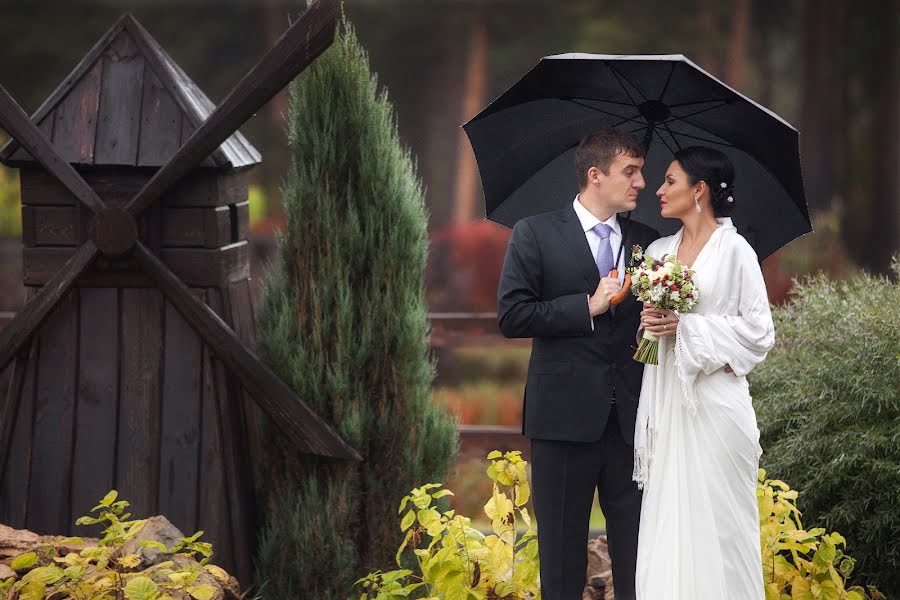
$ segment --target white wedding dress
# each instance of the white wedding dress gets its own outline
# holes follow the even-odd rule
[[[635,433],[635,479],[644,489],[640,524],[636,578],[637,600],[764,600],[756,487],[760,453],[759,433],[745,375],[764,359],[774,342],[774,330],[766,290],[756,254],[727,218],[717,220],[719,225],[692,265],[701,297],[693,311],[681,315],[677,335],[660,338],[659,365],[645,367]],[[644,252],[656,258],[676,253],[684,230],[654,242]],[[722,369],[730,364],[733,374]]]

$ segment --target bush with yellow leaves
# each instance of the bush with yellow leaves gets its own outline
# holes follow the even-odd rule
[[[760,468],[757,495],[760,518],[762,561],[766,600],[882,600],[886,597],[871,585],[866,588],[859,586],[846,588],[847,579],[853,571],[855,560],[843,552],[847,540],[837,532],[826,534],[825,528],[804,529],[800,519],[801,515],[795,504],[798,494],[783,481],[766,479],[766,471]]]
[[[203,531],[182,539],[169,549],[157,541],[140,541],[137,547],[152,547],[170,556],[173,560],[166,560],[143,570],[138,569],[141,563],[140,555],[123,553],[124,545],[137,536],[147,520],[127,520],[132,516],[124,511],[130,504],[123,500],[117,501],[117,492],[113,489],[90,511],[99,515],[95,517],[85,516],[77,519],[77,525],[106,525],[96,546],[87,546],[81,538],[58,538],[56,543],[16,556],[9,565],[19,576],[0,582],[0,598],[12,597],[21,600],[67,599],[78,600],[174,600],[188,598],[195,600],[210,600],[217,592],[213,586],[198,580],[202,573],[207,573],[220,582],[227,582],[230,576],[221,568],[208,563],[213,551],[211,544],[198,541]],[[82,551],[59,556],[60,546],[85,546]],[[199,562],[180,560],[176,557],[194,558],[198,555],[203,557]]]
[[[435,501],[453,493],[433,482],[414,489],[402,499],[398,512],[403,515],[400,526],[406,535],[396,555],[397,564],[402,567],[403,553],[412,550],[417,566],[415,571],[408,569],[371,573],[354,584],[362,589],[360,599],[383,600],[411,597],[448,600],[525,600],[539,597],[539,575],[536,531],[526,507],[530,494],[525,462],[518,451],[503,453],[494,450],[487,456],[491,463],[486,473],[494,483],[492,496],[484,507],[484,512],[491,521],[493,534],[485,535],[470,526],[471,520],[450,510],[441,512]],[[524,525],[524,532],[520,534],[517,527],[520,522]]]

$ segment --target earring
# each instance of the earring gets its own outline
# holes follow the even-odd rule
[[[698,198],[696,197],[694,197],[695,205],[695,209],[698,214],[702,212],[701,206],[699,205]]]

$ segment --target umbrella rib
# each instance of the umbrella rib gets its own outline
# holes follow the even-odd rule
[[[566,100],[576,104],[602,113],[611,116],[623,119],[625,119],[617,124],[613,127],[620,125],[625,122],[641,123],[633,117],[626,117],[622,115],[607,111],[576,100],[571,98]]]
[[[675,135],[670,128],[668,122],[663,122],[662,124],[663,126],[669,134],[677,148],[680,150],[682,148]]]
[[[666,141],[657,129],[654,129],[654,132],[659,139],[666,147],[672,154],[675,154],[675,150],[673,150],[671,146]]]
[[[635,101],[631,94],[627,88],[622,81],[623,77],[627,82],[628,80],[624,76],[620,76],[616,68],[608,63],[606,63],[608,67],[612,72],[620,86],[626,94],[631,102],[636,107],[639,103]],[[641,95],[643,98],[643,93],[639,89],[635,88]]]
[[[565,100],[590,100],[594,101],[607,103],[621,106],[630,107],[634,107],[634,103],[619,102],[600,98],[586,97],[567,96],[559,98]]]
[[[731,148],[740,149],[736,146],[728,142],[712,140],[681,132],[675,132],[673,136],[675,135],[682,136],[704,142],[718,145]]]
[[[666,121],[677,120],[681,120],[707,112],[719,108],[728,104],[728,102],[723,102],[720,104],[702,109],[685,115],[674,115]]]
[[[658,101],[662,102],[663,99],[673,75],[677,63],[673,62],[671,64],[670,72],[667,79],[665,84],[659,96]]]
[[[700,100],[667,105],[670,109],[697,105],[701,104],[705,104],[717,102],[725,104],[729,103],[732,100],[720,98],[718,99]]]

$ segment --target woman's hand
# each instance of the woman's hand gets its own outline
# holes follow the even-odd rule
[[[645,303],[645,307],[641,314],[641,327],[646,331],[658,337],[662,337],[676,334],[678,326],[678,317],[672,310],[654,308],[649,304]]]

